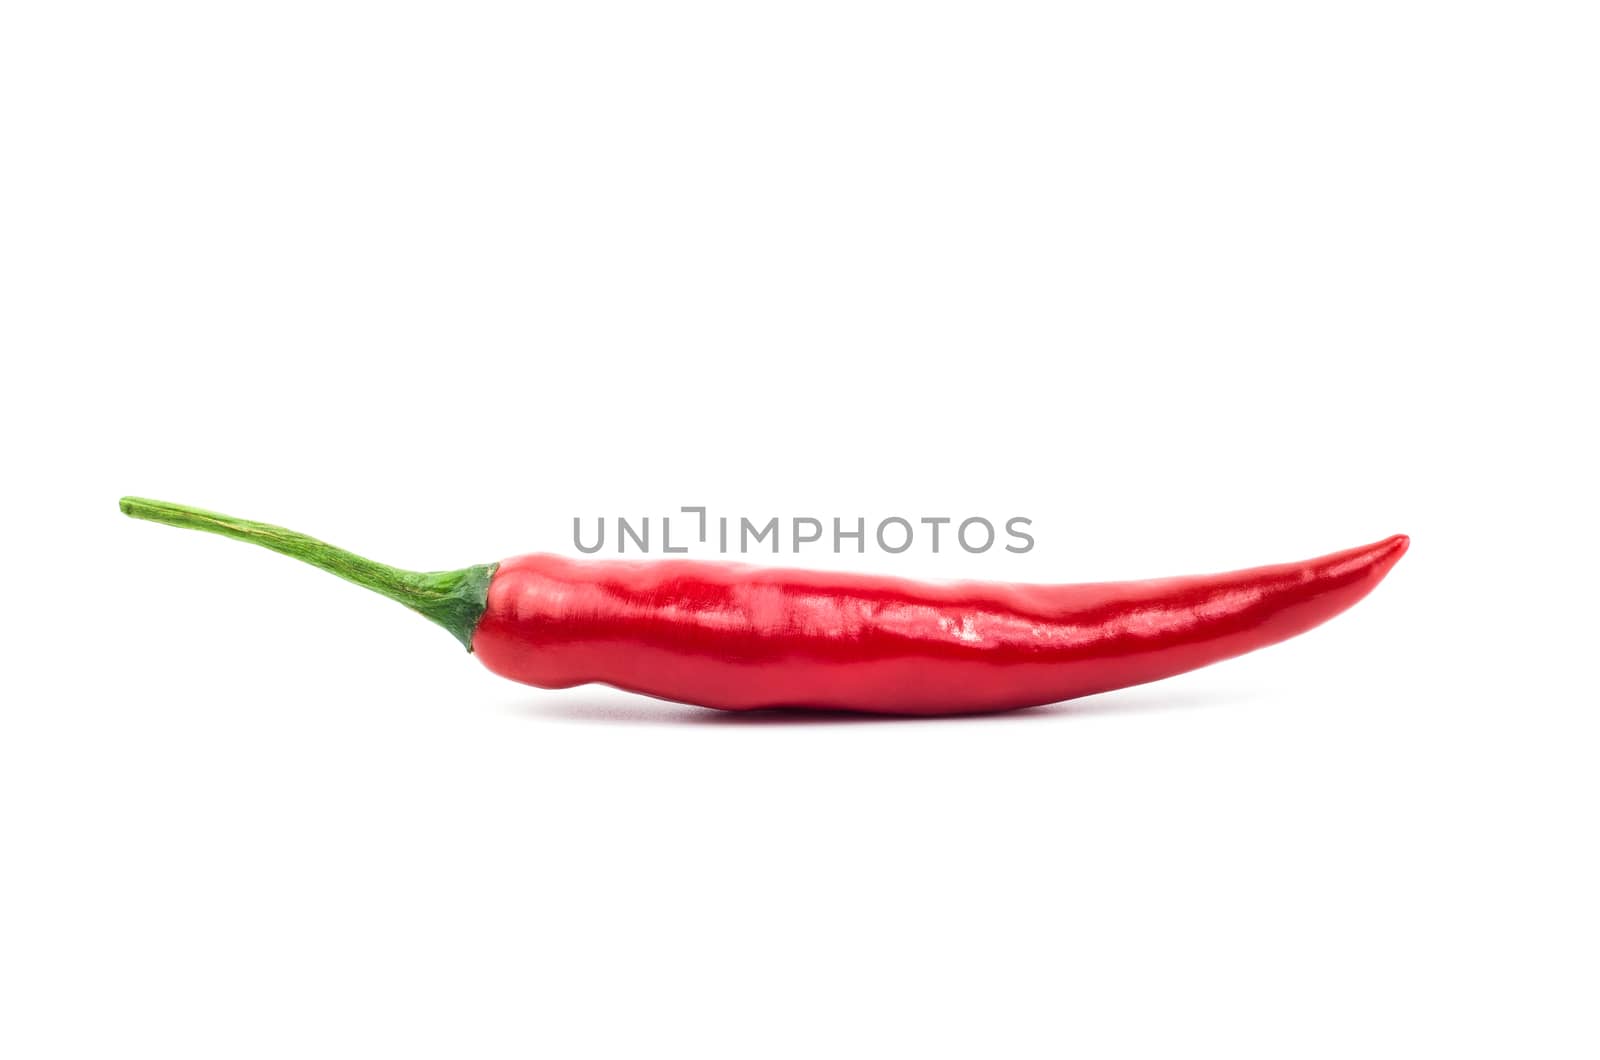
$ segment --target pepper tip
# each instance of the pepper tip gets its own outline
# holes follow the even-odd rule
[[[1405,534],[1396,534],[1381,542],[1373,549],[1373,557],[1377,575],[1380,579],[1396,564],[1409,548],[1410,538]]]

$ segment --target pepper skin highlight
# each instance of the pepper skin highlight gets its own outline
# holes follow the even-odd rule
[[[687,560],[580,560],[539,553],[456,571],[423,573],[396,570],[291,531],[182,506],[130,497],[120,505],[132,517],[221,534],[282,552],[394,598],[450,630],[494,673],[546,689],[598,682],[660,698],[728,710],[791,707],[906,715],[950,715],[989,712],[1043,704],[1159,680],[1287,639],[1334,617],[1370,592],[1408,548],[1404,535],[1310,560],[1215,575],[1076,585],[919,582],[900,578]]]

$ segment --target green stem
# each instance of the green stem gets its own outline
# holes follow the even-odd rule
[[[314,538],[273,525],[249,521],[178,504],[126,496],[120,500],[121,512],[132,517],[178,527],[205,531],[264,547],[307,563],[397,601],[450,631],[470,652],[473,633],[486,607],[488,586],[497,565],[490,564],[443,572],[410,572],[378,563]]]

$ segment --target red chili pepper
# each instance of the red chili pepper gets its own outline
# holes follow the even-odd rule
[[[1311,560],[1216,575],[1085,585],[923,583],[898,578],[693,561],[578,560],[540,553],[451,572],[419,573],[384,566],[292,531],[163,502],[124,497],[120,509],[130,516],[246,540],[297,558],[396,599],[448,629],[493,672],[517,681],[551,689],[598,682],[657,697],[728,710],[798,707],[909,715],[978,713],[1044,704],[1165,678],[1275,643],[1310,629],[1355,604],[1379,582],[1408,547],[1405,535]]]

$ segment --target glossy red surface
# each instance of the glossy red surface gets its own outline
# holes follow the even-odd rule
[[[1409,539],[1398,534],[1380,542],[1307,561],[1206,576],[1078,585],[924,583],[895,578],[680,560],[642,561],[578,560],[540,553],[508,560],[495,573],[472,646],[479,659],[498,675],[549,689],[598,682],[657,697],[729,710],[784,706],[920,715],[984,712],[1048,703],[1165,678],[1286,639],[1326,621],[1365,596],[1405,552]]]

